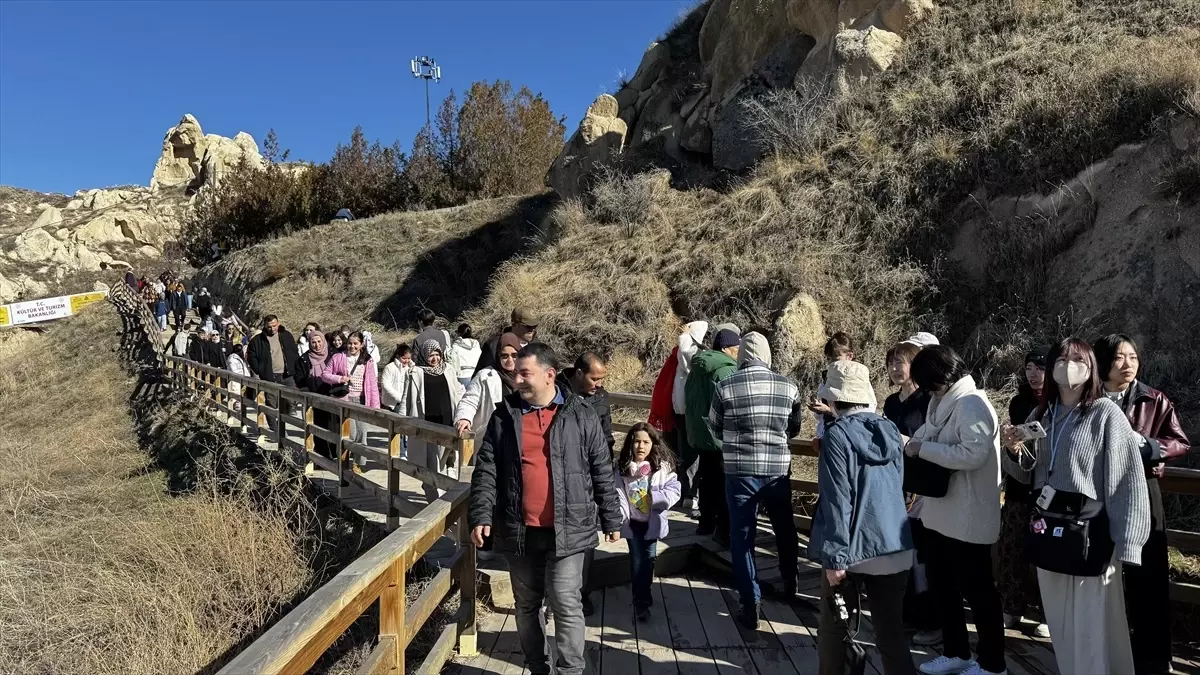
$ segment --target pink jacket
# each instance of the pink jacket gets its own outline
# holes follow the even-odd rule
[[[320,376],[323,381],[332,385],[340,384],[342,378],[350,375],[351,361],[345,353],[335,353],[327,363],[326,367]],[[368,361],[364,366],[363,388],[365,400],[363,404],[368,407],[375,408],[380,408],[380,398],[376,371],[377,367],[374,361]],[[340,399],[347,400],[348,395]]]

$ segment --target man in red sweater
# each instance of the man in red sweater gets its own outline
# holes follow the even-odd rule
[[[562,675],[581,675],[584,667],[584,621],[581,592],[586,553],[598,545],[597,531],[603,531],[608,542],[617,542],[623,518],[615,487],[610,447],[598,416],[587,400],[555,384],[560,365],[552,349],[536,341],[521,349],[516,360],[516,392],[503,400],[493,413],[477,454],[468,513],[474,545],[482,547],[489,538],[508,561],[515,599],[518,634],[530,675],[549,675],[541,608],[546,601],[555,616],[556,670]]]

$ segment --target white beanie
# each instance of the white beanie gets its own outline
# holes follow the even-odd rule
[[[769,344],[767,340],[764,336],[757,332],[752,331],[742,336],[738,358],[738,362],[739,366],[743,365],[750,360],[756,360],[764,363],[767,367],[771,367],[771,352]]]

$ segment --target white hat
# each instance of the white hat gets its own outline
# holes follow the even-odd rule
[[[828,367],[826,378],[826,399],[835,402],[840,402],[862,404],[868,404],[875,400],[874,393],[870,382],[869,369],[864,365],[855,361],[845,360],[832,362]]]
[[[904,340],[901,344],[912,344],[922,348],[930,346],[939,345],[940,343],[937,337],[930,333],[926,332],[917,332]]]

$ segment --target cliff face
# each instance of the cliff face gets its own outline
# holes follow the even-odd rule
[[[766,149],[742,112],[743,102],[773,90],[819,86],[842,92],[891,65],[910,27],[930,12],[933,0],[713,0],[698,7],[660,41],[650,44],[634,76],[613,96],[603,95],[594,103],[550,171],[548,182],[563,196],[576,196],[592,170],[618,158],[626,149],[653,148],[678,161],[688,159],[739,172],[753,165]]]

